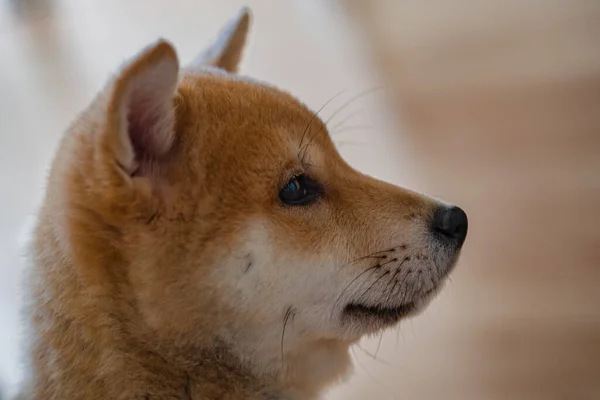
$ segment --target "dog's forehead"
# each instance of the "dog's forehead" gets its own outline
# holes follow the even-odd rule
[[[268,83],[247,76],[226,73],[217,69],[206,69],[201,73],[197,71],[189,72],[184,72],[179,88],[182,91],[186,92],[188,97],[194,98],[196,105],[208,107],[210,111],[220,116],[225,114],[234,118],[236,113],[241,114],[246,118],[253,115],[260,116],[260,122],[265,123],[299,119],[304,121],[313,117],[314,113],[292,95]]]
[[[325,126],[315,113],[291,95],[271,85],[246,77],[210,70],[206,73],[184,73],[179,86],[179,91],[184,103],[186,126],[193,126],[192,134],[200,136],[204,145],[221,147],[224,141],[230,147],[248,146],[252,147],[267,145],[271,151],[282,151],[289,150],[297,152],[303,141],[311,140],[315,143],[328,143],[328,134]]]
[[[209,66],[201,66],[203,67],[183,68],[181,72],[184,78],[197,79],[201,80],[203,78],[209,77],[218,78],[226,81],[247,83],[277,89],[276,87],[268,82],[264,81],[245,75],[237,73],[231,73],[220,68]]]
[[[335,164],[339,156],[323,122],[313,112],[291,95],[272,86],[249,78],[218,72],[202,73],[194,72],[182,74],[178,90],[182,107],[177,107],[180,126],[178,130],[186,155],[186,159],[193,171],[200,171],[220,186],[252,177],[252,185],[257,184],[259,178],[269,184],[284,179],[286,174],[310,164],[322,164],[326,159]]]

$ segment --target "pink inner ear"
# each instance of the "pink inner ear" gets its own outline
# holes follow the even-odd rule
[[[142,104],[151,102],[151,100],[138,100],[131,105],[128,111],[127,122],[128,120],[128,134],[134,149],[137,158],[157,156],[168,150],[170,143],[170,127],[166,123],[168,121],[168,110],[152,109],[152,104]],[[160,115],[165,112],[167,115]],[[166,132],[161,131],[165,128]]]
[[[135,152],[137,163],[155,159],[168,151],[172,144],[174,133],[174,120],[173,97],[177,80],[177,66],[167,60],[152,66],[131,80],[126,102],[126,108],[127,134]]]

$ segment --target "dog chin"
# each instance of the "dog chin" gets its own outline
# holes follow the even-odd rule
[[[343,324],[350,327],[353,330],[360,331],[361,335],[372,334],[393,326],[399,323],[401,320],[413,317],[421,313],[430,303],[444,285],[444,279],[433,288],[410,301],[396,306],[382,305],[372,305],[350,302],[344,308],[341,316]]]

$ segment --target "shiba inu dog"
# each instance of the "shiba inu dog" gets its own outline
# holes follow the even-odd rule
[[[350,369],[349,347],[365,335],[378,332],[424,309],[454,266],[467,233],[467,216],[461,209],[363,175],[350,167],[339,155],[318,115],[287,93],[236,74],[249,26],[249,13],[245,9],[228,24],[211,47],[183,69],[171,44],[162,40],[144,49],[113,78],[66,132],[53,163],[31,246],[31,265],[28,273],[29,363],[22,398],[38,400],[173,399],[315,399],[329,385],[343,378]]]

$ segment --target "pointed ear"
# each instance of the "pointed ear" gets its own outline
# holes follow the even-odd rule
[[[219,34],[217,38],[210,47],[198,56],[189,66],[190,69],[200,69],[206,66],[210,66],[222,69],[233,73],[237,72],[245,44],[250,24],[251,14],[249,9],[244,7],[226,24]]]
[[[130,175],[139,173],[145,162],[156,160],[170,149],[173,143],[175,126],[174,96],[177,86],[179,70],[178,58],[174,49],[168,42],[161,40],[145,49],[126,65],[115,81],[110,94],[108,113],[109,135],[105,136],[112,154],[123,170]]]

